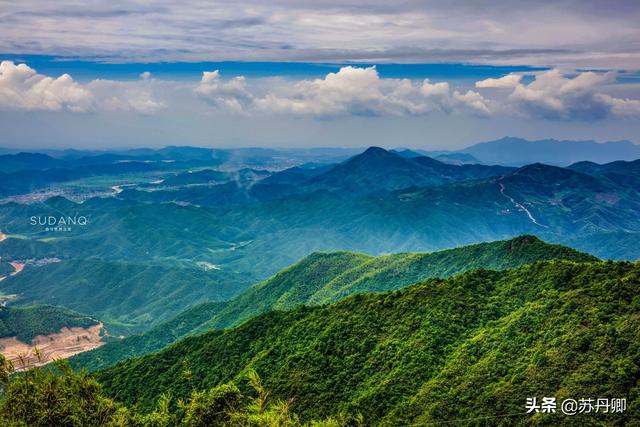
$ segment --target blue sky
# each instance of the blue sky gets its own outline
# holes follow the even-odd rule
[[[514,72],[546,71],[549,67],[502,65],[449,63],[409,64],[384,63],[380,64],[366,63],[278,62],[225,61],[221,62],[125,62],[121,63],[101,62],[84,58],[43,55],[0,53],[0,58],[18,63],[23,62],[36,69],[41,73],[51,75],[69,74],[80,81],[102,78],[131,80],[138,79],[141,73],[150,71],[156,78],[183,80],[199,80],[204,71],[219,70],[224,76],[269,77],[280,76],[294,78],[321,78],[330,72],[338,72],[341,67],[352,65],[367,67],[375,65],[381,78],[437,79],[446,80],[456,79],[477,80],[492,77],[496,78]]]
[[[89,0],[85,2],[27,0],[19,2],[0,0],[0,122],[4,146],[29,148],[54,147],[100,148],[184,144],[219,146],[405,146],[430,149],[452,149],[507,135],[534,138],[637,140],[640,115],[640,7],[636,1],[479,1],[409,0],[401,2],[343,0],[337,1],[250,0],[241,2],[188,0],[182,1]]]

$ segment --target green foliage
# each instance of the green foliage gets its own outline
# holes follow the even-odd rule
[[[183,406],[184,414],[183,424],[190,427],[203,426],[212,426],[230,424],[234,413],[239,411],[242,404],[243,397],[240,391],[235,385],[223,384],[223,385],[213,388],[205,392],[194,391],[189,402]]]
[[[547,261],[506,271],[476,270],[444,280],[434,279],[394,292],[353,296],[334,305],[266,313],[235,328],[185,339],[158,353],[122,363],[97,374],[108,395],[150,411],[159,394],[169,392],[179,398],[188,398],[192,386],[200,391],[239,379],[250,368],[258,372],[276,399],[294,398],[290,409],[304,421],[347,413],[364,413],[367,423],[389,425],[430,423],[522,413],[526,396],[586,397],[625,397],[630,405],[625,415],[602,415],[595,421],[624,422],[635,418],[640,411],[638,376],[640,372],[640,298],[640,265],[631,263]],[[527,426],[533,419],[519,415],[503,421]],[[182,376],[184,358],[191,360],[189,382]],[[579,425],[586,418],[576,417],[574,422]]]
[[[14,272],[14,268],[10,263],[6,262],[0,262],[0,277],[5,277]]]
[[[0,401],[0,420],[4,426],[97,426],[115,425],[112,422],[120,410],[117,404],[102,395],[100,386],[94,379],[83,374],[75,374],[65,363],[59,362],[55,366],[61,371],[35,369],[24,373],[19,373],[5,379],[3,384],[4,388]]]
[[[76,356],[72,359],[72,366],[94,370],[108,367],[118,361],[156,351],[187,335],[235,326],[266,311],[290,309],[302,304],[319,305],[334,302],[353,294],[389,291],[402,288],[420,281],[437,277],[445,278],[466,271],[478,268],[497,269],[506,269],[546,259],[563,259],[577,261],[594,261],[596,258],[559,245],[550,245],[532,236],[522,236],[511,240],[486,243],[431,253],[407,253],[375,257],[353,252],[339,252],[315,253],[249,289],[230,301],[218,303],[205,303],[185,311],[175,318],[156,327],[146,333],[108,344],[96,350]]]
[[[290,309],[302,304],[317,305],[332,303],[351,295],[361,293],[381,292],[399,289],[430,278],[446,278],[459,273],[479,268],[494,269],[507,269],[541,260],[562,259],[577,261],[595,261],[596,258],[559,245],[550,245],[532,236],[522,236],[511,240],[486,243],[431,253],[407,253],[375,257],[349,252],[315,253],[243,293],[223,306],[218,314],[202,327],[201,331],[235,326],[257,315],[273,309]]]
[[[19,294],[21,303],[42,304],[51,301],[63,301],[66,307],[95,317],[105,322],[107,329],[114,334],[139,332],[171,318],[189,306],[200,302],[228,299],[247,285],[239,275],[215,270],[204,271],[201,267],[173,261],[140,263],[87,259],[57,262],[40,267],[26,268],[21,274],[5,279],[1,284],[4,292]]]
[[[30,306],[15,308],[11,307],[0,307],[0,338],[14,336],[21,341],[29,344],[36,335],[46,335],[58,332],[64,327],[82,327],[86,328],[98,324],[96,320],[88,316],[60,307],[45,305],[34,305]]]
[[[121,340],[112,340],[107,344],[89,352],[82,353],[73,357],[69,361],[73,368],[86,368],[91,371],[110,366],[118,361],[156,351],[161,349],[194,331],[216,314],[225,303],[221,302],[205,302],[184,311],[169,321],[159,324],[143,334],[131,336]]]
[[[131,408],[127,408],[104,396],[100,385],[92,378],[83,373],[77,374],[64,362],[55,362],[55,370],[34,369],[27,372],[11,375],[12,369],[0,354],[0,424],[9,427],[38,427],[42,426],[73,427],[231,427],[341,427],[362,425],[358,417],[329,418],[304,424],[289,409],[289,402],[270,399],[260,379],[254,371],[249,371],[247,375],[252,389],[249,395],[244,395],[234,383],[223,384],[205,391],[193,390],[186,401],[172,402],[170,395],[161,395],[153,411],[144,415]]]

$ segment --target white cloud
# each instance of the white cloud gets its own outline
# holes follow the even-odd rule
[[[164,104],[154,98],[151,88],[150,74],[142,73],[140,82],[121,82],[109,80],[95,80],[87,84],[81,84],[77,82],[68,74],[64,74],[56,78],[40,74],[34,69],[25,64],[15,64],[11,61],[3,61],[0,65],[0,109],[12,111],[67,111],[81,113],[93,112],[101,110],[109,110],[133,111],[145,114],[152,114],[164,108]]]
[[[10,61],[1,61],[0,66],[0,109],[23,111],[59,111],[66,110],[76,112],[84,112],[91,111],[94,107],[95,100],[91,92],[73,80],[68,74],[64,74],[57,78],[41,75],[25,64],[16,65]]]
[[[623,117],[627,116],[640,117],[640,100],[631,99],[625,98],[616,98],[606,94],[598,94],[597,96],[599,100],[610,107],[612,114]]]
[[[377,114],[390,109],[392,101],[386,98],[381,82],[375,67],[359,68],[349,66],[341,68],[337,73],[329,73],[324,79],[304,80],[299,82],[290,87],[283,88],[277,93],[270,93],[265,97],[256,101],[256,106],[260,109],[272,112],[280,112],[296,114],[325,115],[333,115],[349,113],[354,114]]]
[[[152,79],[150,73],[146,72],[140,75],[140,80],[134,81],[94,80],[86,86],[95,94],[98,101],[96,102],[98,110],[109,111],[130,111],[145,115],[149,115],[154,114],[166,108],[166,104],[156,98],[154,93],[157,92],[156,87],[160,82]]]
[[[480,88],[513,88],[517,86],[520,82],[522,78],[522,75],[510,74],[497,79],[489,78],[475,83],[475,87]]]
[[[382,79],[374,66],[365,68],[348,66],[342,68],[336,73],[329,73],[322,79],[304,80],[289,87],[281,88],[274,93],[269,93],[264,97],[255,99],[256,108],[265,111],[291,114],[325,116],[348,115],[420,115],[435,111],[448,113],[455,112],[459,107],[468,108],[475,112],[488,113],[488,106],[481,107],[483,100],[479,93],[470,93],[463,95],[456,92],[452,94],[448,82],[431,83],[427,78],[420,86],[407,79]]]
[[[548,119],[571,120],[593,120],[606,118],[611,115],[622,116],[631,116],[640,115],[640,101],[631,99],[624,99],[613,97],[605,92],[607,87],[616,81],[616,72],[601,73],[589,72],[581,72],[574,76],[566,76],[560,70],[555,69],[535,75],[533,81],[527,84],[522,83],[520,76],[510,75],[497,79],[487,79],[476,83],[477,88],[503,88],[512,90],[506,98],[498,100],[503,111],[511,111],[528,116]]]
[[[229,80],[223,81],[218,70],[210,72],[204,72],[201,81],[195,89],[196,94],[202,99],[217,107],[227,109],[236,112],[242,112],[247,106],[253,102],[253,96],[247,89],[246,84],[246,80],[242,75]]]
[[[479,115],[483,115],[487,116],[491,114],[491,110],[489,106],[489,102],[479,93],[474,91],[469,90],[463,94],[455,90],[452,96],[454,103],[467,108],[473,112]]]

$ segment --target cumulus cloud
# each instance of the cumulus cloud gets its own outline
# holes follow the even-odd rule
[[[447,82],[432,83],[427,79],[420,84],[407,79],[380,78],[375,66],[361,67],[346,66],[334,73],[329,73],[322,79],[304,80],[275,88],[264,96],[253,96],[251,106],[257,110],[266,112],[325,117],[343,115],[419,115],[437,111],[448,113],[456,112],[461,109],[469,109],[474,113],[488,114],[488,107],[479,93],[471,92],[463,95],[456,91],[452,93]]]
[[[468,90],[465,94],[461,93],[455,90],[452,96],[454,103],[460,106],[463,106],[467,108],[471,111],[479,115],[490,115],[492,112],[490,108],[489,103],[482,95],[474,91]]]
[[[131,82],[125,81],[103,80],[92,80],[87,86],[95,95],[98,100],[96,103],[97,109],[105,111],[129,111],[145,115],[152,115],[166,108],[166,104],[155,97],[157,83],[148,71],[140,74],[140,80]]]
[[[480,88],[513,88],[519,85],[523,75],[514,74],[510,74],[497,79],[489,78],[475,83],[475,87]]]
[[[627,116],[632,117],[640,117],[640,100],[631,99],[625,98],[616,98],[606,94],[599,94],[598,97],[600,101],[609,106],[613,114],[619,116],[623,117]]]
[[[0,108],[6,110],[29,111],[59,111],[66,110],[76,112],[85,112],[90,111],[94,108],[95,100],[91,92],[76,82],[67,73],[55,78],[38,74],[35,70],[24,64],[17,65],[10,61],[1,61],[0,66]]]
[[[256,106],[260,109],[275,112],[318,115],[359,114],[366,115],[370,114],[395,113],[405,110],[413,110],[416,106],[410,105],[405,96],[411,89],[403,86],[403,81],[384,82],[378,75],[375,67],[361,68],[348,66],[342,68],[336,73],[329,73],[324,79],[304,80],[282,90],[277,94],[272,93],[263,98],[256,101]]]
[[[505,107],[529,116],[542,118],[567,120],[576,119],[588,120],[603,119],[610,115],[625,116],[639,115],[640,109],[640,101],[629,99],[616,98],[603,92],[606,86],[616,82],[616,72],[597,73],[591,72],[581,72],[574,76],[566,76],[560,71],[555,69],[543,73],[537,74],[531,82],[527,84],[521,83],[521,76],[508,75],[499,79],[489,79],[476,82],[476,88],[496,88],[511,89],[510,94],[502,101]]]
[[[2,61],[0,65],[0,109],[11,111],[66,111],[82,113],[93,112],[101,110],[116,110],[133,111],[145,114],[154,113],[165,107],[162,102],[155,100],[148,85],[150,80],[150,74],[144,73],[140,77],[147,87],[136,82],[132,83],[127,83],[108,80],[95,80],[87,84],[81,84],[77,82],[68,74],[64,74],[56,78],[40,74],[34,69],[25,64],[16,64],[11,61]]]
[[[243,112],[253,101],[254,97],[248,90],[246,86],[246,80],[242,75],[229,80],[222,80],[219,71],[216,70],[211,72],[204,72],[200,82],[195,89],[196,94],[202,99],[215,106],[228,109],[234,112]]]

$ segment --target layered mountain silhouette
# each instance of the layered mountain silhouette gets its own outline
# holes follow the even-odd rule
[[[473,145],[460,151],[471,155],[485,163],[518,166],[538,162],[563,166],[582,161],[590,161],[598,163],[606,163],[621,160],[635,159],[640,158],[640,146],[629,141],[616,141],[600,143],[593,141],[563,141],[552,139],[548,139],[533,141],[511,137],[506,137],[493,141],[485,142]]]
[[[387,151],[378,147],[371,147],[362,153],[316,177],[302,184],[305,191],[324,190],[340,194],[355,195],[373,195],[411,187],[420,187],[440,185],[451,182],[502,175],[509,172],[508,168],[496,166],[470,165],[456,165],[446,164],[425,156],[420,156],[407,158],[395,153]]]

